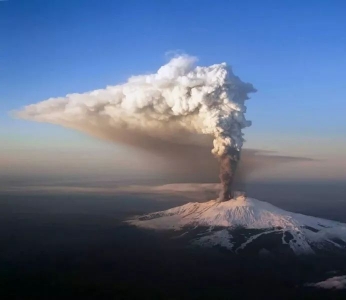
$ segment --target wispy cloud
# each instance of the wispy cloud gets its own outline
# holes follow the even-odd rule
[[[346,276],[334,276],[336,277],[332,277],[320,282],[314,283],[307,283],[306,286],[319,288],[328,289],[335,289],[339,290],[344,289],[346,288]]]
[[[99,194],[117,195],[130,194],[163,195],[173,195],[180,196],[192,199],[200,199],[206,195],[210,196],[218,193],[221,184],[209,183],[180,183],[178,184],[152,185],[126,185],[111,187],[96,187],[74,186],[14,186],[0,189],[4,192],[15,193],[45,193],[62,194],[66,193],[79,194]]]

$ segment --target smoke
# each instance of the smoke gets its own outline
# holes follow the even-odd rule
[[[16,112],[16,116],[25,119],[56,124],[82,131],[97,137],[130,145],[162,153],[167,145],[178,144],[183,145],[198,144],[199,135],[211,136],[213,140],[212,152],[220,161],[220,177],[223,189],[220,195],[221,200],[231,198],[231,188],[243,144],[243,136],[242,129],[252,124],[245,119],[246,107],[244,103],[248,98],[248,93],[256,92],[251,84],[242,82],[225,63],[204,67],[196,66],[196,58],[184,55],[173,59],[153,74],[130,77],[126,83],[81,94],[69,94],[64,97],[50,99],[25,107],[20,111]]]

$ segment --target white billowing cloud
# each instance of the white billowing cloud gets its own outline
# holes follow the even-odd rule
[[[224,154],[227,148],[231,147],[240,150],[243,144],[243,138],[242,129],[251,124],[245,118],[246,107],[244,103],[248,98],[248,93],[256,91],[251,84],[242,82],[225,63],[204,67],[196,66],[196,58],[184,55],[173,59],[153,74],[130,77],[126,83],[80,94],[69,94],[64,97],[50,99],[25,107],[20,111],[16,112],[16,116],[25,119],[56,124],[83,131],[89,134],[115,141],[141,146],[140,144],[154,148],[158,140],[186,144],[193,143],[193,136],[200,134],[213,136],[213,153],[217,156]]]
[[[325,281],[323,281],[315,283],[309,283],[305,285],[307,286],[319,288],[328,289],[338,289],[338,290],[346,288],[346,276],[337,276],[326,279]]]

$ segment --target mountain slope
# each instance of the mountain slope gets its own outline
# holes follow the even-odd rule
[[[159,230],[173,230],[178,232],[182,235],[189,234],[194,244],[205,246],[220,246],[235,252],[240,252],[250,248],[257,243],[258,252],[264,253],[269,249],[284,247],[296,254],[311,254],[321,251],[346,251],[346,224],[290,212],[283,210],[265,202],[239,195],[238,198],[223,202],[213,200],[203,203],[188,203],[182,206],[137,217],[127,222],[138,227]]]

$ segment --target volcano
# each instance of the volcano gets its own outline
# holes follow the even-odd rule
[[[346,224],[338,222],[291,212],[279,208],[269,203],[246,197],[244,194],[238,193],[235,198],[228,201],[211,200],[207,202],[193,202],[167,210],[136,217],[127,221],[131,225],[145,229],[170,231],[175,237],[187,239],[193,245],[211,247],[220,247],[235,253],[256,253],[261,254],[284,253],[296,255],[300,255],[336,252],[341,253],[346,253]]]

